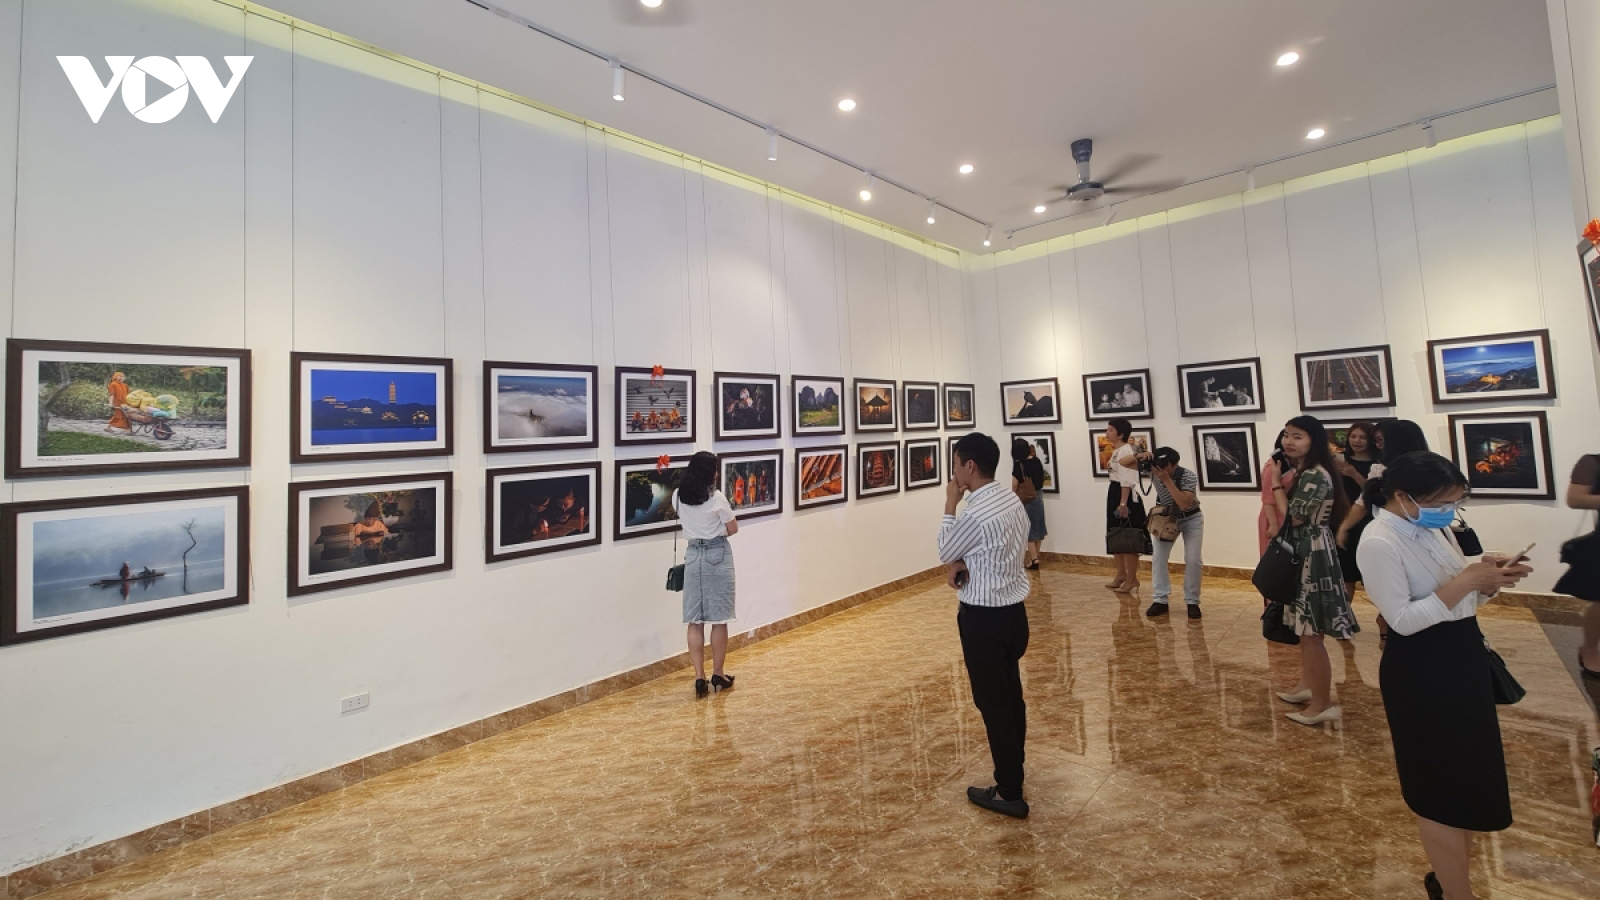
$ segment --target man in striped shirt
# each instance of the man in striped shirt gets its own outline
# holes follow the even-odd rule
[[[937,541],[940,561],[948,566],[950,585],[959,591],[958,628],[973,698],[983,718],[994,764],[995,785],[988,788],[969,787],[968,799],[976,805],[1011,817],[1026,818],[1029,809],[1022,792],[1026,716],[1019,667],[1030,637],[1024,602],[1031,588],[1022,564],[1029,526],[1026,512],[1009,483],[994,480],[1001,452],[993,439],[976,431],[961,438],[954,447],[953,477],[947,485],[945,510]],[[964,493],[967,501],[964,511],[955,515]]]

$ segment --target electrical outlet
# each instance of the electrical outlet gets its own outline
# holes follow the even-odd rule
[[[370,707],[370,693],[363,693],[355,696],[344,698],[341,702],[341,714],[346,714],[359,711]]]

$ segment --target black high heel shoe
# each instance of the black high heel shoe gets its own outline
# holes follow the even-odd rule
[[[707,680],[703,678],[697,678],[694,683],[695,694],[697,698],[702,698],[707,696],[710,692]]]
[[[1442,886],[1434,872],[1428,872],[1424,879],[1424,885],[1430,900],[1444,900],[1444,895]]]
[[[734,676],[714,675],[711,677],[711,686],[714,691],[720,692],[733,689],[734,683]]]

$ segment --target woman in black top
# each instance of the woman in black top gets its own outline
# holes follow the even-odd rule
[[[1041,543],[1047,535],[1042,493],[1045,482],[1045,473],[1042,463],[1038,460],[1036,447],[1024,439],[1014,438],[1012,446],[1013,467],[1012,476],[1018,487],[1025,478],[1032,483],[1034,497],[1023,505],[1029,520],[1029,529],[1025,557],[1025,568],[1037,570],[1039,565]]]
[[[1362,495],[1370,472],[1376,462],[1374,439],[1375,427],[1372,422],[1360,421],[1349,426],[1340,454],[1335,457],[1335,466],[1343,480],[1346,496],[1353,501]],[[1347,597],[1354,599],[1356,583],[1362,581],[1356,558],[1356,549],[1359,543],[1360,533],[1364,525],[1364,520],[1349,531],[1347,540],[1341,543],[1338,550],[1341,567],[1345,580]]]
[[[1341,550],[1355,554],[1362,531],[1373,515],[1373,511],[1383,505],[1384,501],[1381,496],[1383,466],[1409,453],[1430,450],[1425,434],[1416,422],[1403,419],[1386,419],[1374,425],[1373,440],[1377,450],[1378,462],[1368,467],[1368,476],[1361,494],[1352,500],[1349,512],[1338,530],[1336,541]],[[1377,616],[1380,649],[1385,646],[1389,630],[1384,615]]]
[[[1583,456],[1573,469],[1565,498],[1568,506],[1575,509],[1600,511],[1600,453]],[[1581,670],[1585,679],[1600,680],[1600,597],[1590,596],[1581,598],[1590,601],[1582,620],[1583,634],[1578,656]]]

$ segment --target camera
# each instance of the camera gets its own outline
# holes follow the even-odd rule
[[[1153,459],[1140,457],[1137,461],[1137,466],[1138,472],[1142,475],[1149,475],[1152,471],[1154,463]]]

